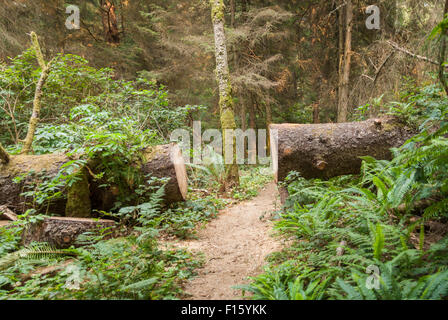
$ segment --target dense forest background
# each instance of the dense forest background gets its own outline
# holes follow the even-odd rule
[[[136,75],[166,86],[169,92],[170,106],[203,105],[210,108],[198,113],[193,117],[217,128],[218,98],[213,71],[215,67],[213,35],[208,1],[128,1],[124,0],[106,1],[13,1],[3,0],[0,12],[0,60],[7,62],[9,57],[16,56],[29,46],[29,31],[35,30],[45,45],[44,55],[50,57],[60,52],[75,54],[87,59],[92,66],[99,68],[109,67],[114,69],[113,78],[134,79]],[[226,27],[230,66],[239,127],[264,128],[266,122],[336,122],[341,68],[340,60],[344,53],[344,10],[338,10],[343,1],[281,1],[231,0],[226,2]],[[379,30],[366,28],[368,1],[354,1],[348,107],[352,114],[355,109],[366,104],[376,104],[379,108],[383,103],[396,99],[401,89],[410,84],[419,84],[428,80],[428,71],[438,69],[436,65],[415,58],[392,47],[391,42],[401,48],[436,61],[438,57],[437,46],[427,41],[428,32],[438,23],[443,9],[443,1],[390,0],[378,2],[381,22]],[[81,30],[70,30],[64,27],[67,16],[64,8],[70,4],[79,5],[81,14]],[[112,19],[109,26],[104,20]],[[375,99],[383,94],[383,100]],[[111,12],[104,9],[114,7]]]
[[[377,0],[304,0],[300,1],[210,0],[0,0],[0,299],[159,299],[204,298],[204,290],[213,298],[292,299],[445,299],[448,295],[448,80],[447,76],[448,0]],[[192,130],[194,120],[202,120],[202,129],[217,129],[282,127],[278,145],[270,144],[272,166],[224,163],[223,156],[204,143],[203,164],[184,164],[177,144],[167,144],[174,129]],[[80,29],[66,28],[69,5],[80,8]],[[371,5],[379,7],[379,28],[368,28]],[[316,125],[292,125],[283,123],[312,123]],[[207,225],[213,218],[216,226]],[[333,168],[351,169],[339,172]],[[272,226],[277,237],[271,237]]]

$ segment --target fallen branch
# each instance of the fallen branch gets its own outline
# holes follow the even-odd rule
[[[3,205],[1,206],[0,207],[0,217],[1,219],[5,219],[11,221],[17,221],[18,219],[16,214],[11,210],[7,207]]]
[[[395,49],[408,55],[419,60],[420,60],[439,66],[440,64],[440,63],[431,59],[427,57],[416,54],[406,49],[401,47],[397,44],[394,42],[389,40],[389,41],[386,42]]]
[[[345,252],[345,247],[347,246],[347,242],[345,241],[341,241],[338,248],[337,247],[336,252],[337,256],[343,256]]]

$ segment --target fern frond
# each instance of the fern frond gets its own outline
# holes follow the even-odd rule
[[[56,249],[47,243],[43,242],[41,243],[34,243],[18,251],[8,254],[0,260],[0,270],[4,270],[18,261],[21,260],[47,261],[58,257],[65,256],[73,256],[77,253],[70,249]]]

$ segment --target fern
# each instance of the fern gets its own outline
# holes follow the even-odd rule
[[[77,254],[75,250],[69,249],[56,249],[47,243],[44,242],[40,243],[34,243],[18,251],[8,254],[0,260],[0,270],[4,270],[20,260],[32,260],[40,262],[41,261],[47,261],[58,257],[67,256],[76,256]]]
[[[376,225],[376,226],[374,238],[375,240],[373,247],[374,257],[375,259],[380,260],[384,246],[384,242],[385,240],[381,225],[379,224]]]

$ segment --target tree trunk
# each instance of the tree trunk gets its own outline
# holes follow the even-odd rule
[[[249,111],[249,128],[251,129],[255,129],[257,128],[256,123],[256,103],[254,98],[251,94],[251,99],[250,99],[248,111]]]
[[[241,125],[241,129],[244,133],[247,129],[247,120],[246,107],[244,103],[241,103],[240,106],[240,113]],[[246,159],[248,155],[247,148],[247,142],[245,138],[244,140],[243,146],[244,150],[244,155]]]
[[[245,13],[248,11],[248,0],[241,0],[241,4],[242,12]]]
[[[101,6],[102,20],[103,28],[106,42],[113,44],[120,44],[120,37],[117,18],[115,10],[115,6],[114,3],[108,0],[102,0]]]
[[[25,139],[23,148],[21,152],[23,154],[28,154],[31,150],[34,137],[37,126],[39,119],[41,107],[42,90],[49,75],[51,63],[46,64],[43,57],[36,33],[31,32],[31,36],[32,42],[34,48],[39,65],[42,69],[41,73],[40,78],[36,86],[34,99],[33,102],[33,109],[31,118],[30,118],[28,131]]]
[[[8,164],[10,160],[10,156],[9,155],[0,143],[0,164]]]
[[[440,50],[439,57],[439,64],[440,62],[439,71],[439,78],[442,85],[447,95],[448,95],[448,82],[445,75],[445,68],[446,68],[444,64],[446,61],[447,38],[448,36],[448,28],[442,25],[441,40]],[[446,0],[445,3],[444,10],[443,19],[447,18],[448,8],[448,0]]]
[[[338,112],[338,122],[342,123],[347,121],[348,108],[349,98],[349,83],[351,63],[351,49],[352,33],[353,13],[353,9],[351,0],[346,0],[345,29],[345,38],[344,53],[343,58],[341,62],[342,71],[340,75],[339,91]]]
[[[339,8],[338,13],[338,98],[337,107],[339,111],[339,106],[342,87],[343,66],[344,54],[344,10]]]
[[[317,178],[325,179],[341,175],[360,173],[361,161],[360,156],[371,156],[377,159],[391,159],[390,148],[401,146],[405,141],[413,136],[414,132],[394,118],[383,118],[381,119],[372,119],[360,122],[329,124],[278,124],[271,125],[271,153],[276,182],[284,181],[290,171],[298,171],[304,179]]]
[[[231,21],[230,25],[233,29],[235,26],[235,21],[236,7],[236,3],[235,1],[237,0],[230,0],[230,5],[231,17]]]
[[[212,19],[214,31],[215,45],[216,71],[216,76],[219,88],[219,97],[221,128],[223,132],[224,159],[231,163],[225,164],[225,182],[224,189],[229,190],[239,184],[239,177],[238,166],[236,162],[236,152],[235,139],[232,141],[227,141],[225,132],[228,128],[232,130],[236,129],[232,91],[228,62],[224,24],[224,5],[223,0],[211,0],[212,12]],[[231,143],[233,144],[231,156],[227,153],[225,145]]]
[[[49,154],[45,155],[27,155],[11,156],[11,161],[6,165],[0,166],[0,205],[6,205],[14,211],[21,214],[28,209],[37,207],[38,212],[55,214],[62,216],[82,218],[91,217],[91,209],[109,211],[117,199],[117,187],[100,188],[100,183],[94,181],[85,168],[80,169],[77,174],[79,179],[69,187],[65,188],[61,186],[58,191],[62,193],[61,197],[51,199],[46,203],[37,205],[30,196],[20,195],[24,192],[35,190],[36,186],[57,176],[62,166],[71,160],[63,154]],[[160,178],[165,177],[169,178],[165,190],[164,202],[169,203],[185,200],[187,191],[187,176],[184,161],[178,146],[174,144],[169,144],[146,149],[142,153],[143,162],[134,164],[140,169],[141,175],[145,177],[148,175]],[[13,179],[19,176],[26,176],[15,184]],[[132,191],[132,185],[128,188]],[[90,169],[95,171],[95,167]]]
[[[318,124],[320,123],[319,114],[319,104],[317,103],[313,105],[313,122],[314,124]]]
[[[271,106],[269,102],[266,102],[266,107],[265,105],[266,111],[266,124],[267,136],[266,134],[267,141],[266,145],[267,149],[266,151],[266,155],[270,155],[270,126],[272,123],[272,113]]]

